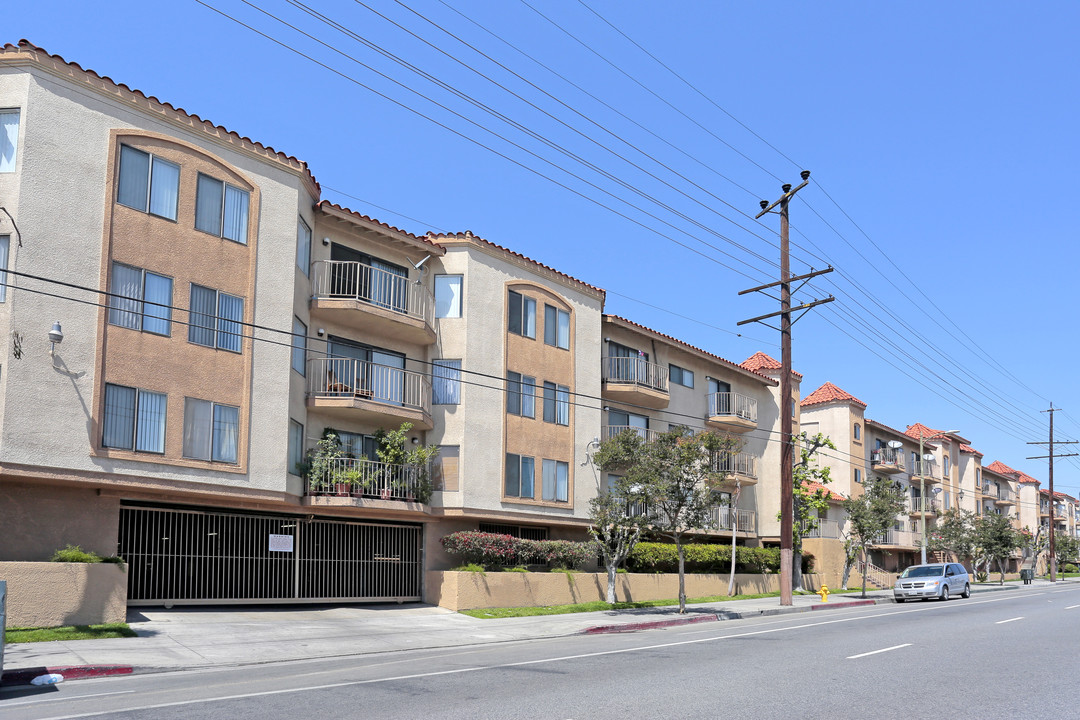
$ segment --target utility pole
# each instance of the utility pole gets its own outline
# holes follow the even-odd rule
[[[1056,582],[1056,555],[1055,538],[1056,534],[1055,521],[1054,466],[1054,457],[1066,457],[1077,456],[1077,453],[1073,453],[1055,456],[1054,451],[1055,444],[1076,444],[1079,441],[1060,441],[1055,443],[1053,425],[1054,413],[1062,408],[1054,408],[1051,401],[1049,410],[1041,411],[1049,414],[1049,437],[1048,442],[1028,442],[1034,445],[1047,444],[1049,448],[1049,454],[1045,456],[1035,456],[1026,459],[1041,459],[1048,458],[1049,506],[1049,569],[1051,582]]]
[[[762,291],[780,286],[780,311],[740,321],[739,326],[757,321],[769,327],[777,328],[761,321],[780,315],[781,321],[779,331],[781,335],[781,458],[780,463],[781,499],[780,516],[781,564],[780,585],[782,606],[792,606],[793,518],[793,468],[794,462],[792,428],[793,402],[791,376],[792,372],[791,341],[792,311],[807,311],[814,306],[833,301],[833,297],[804,304],[795,308],[791,307],[792,282],[804,281],[796,291],[812,278],[832,271],[832,267],[796,277],[790,276],[789,237],[789,219],[788,208],[791,198],[808,184],[809,170],[801,172],[802,183],[793,189],[790,183],[782,185],[783,196],[771,204],[764,200],[760,201],[761,211],[754,219],[759,219],[779,205],[780,225],[780,281],[741,291],[739,295]]]

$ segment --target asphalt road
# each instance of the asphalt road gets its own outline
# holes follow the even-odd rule
[[[939,718],[1080,717],[1080,702],[1072,691],[1080,665],[1073,645],[1080,630],[1080,587],[1068,587],[977,595],[969,599],[876,606],[688,626],[624,635],[581,636],[445,650],[417,651],[80,681],[42,689],[0,688],[0,718],[7,720],[94,717],[139,718],[254,718],[539,718],[560,720],[594,718]]]

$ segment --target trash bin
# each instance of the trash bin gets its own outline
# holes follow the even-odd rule
[[[1034,572],[1032,568],[1022,568],[1020,572],[1020,577],[1024,584],[1030,584],[1034,576]]]

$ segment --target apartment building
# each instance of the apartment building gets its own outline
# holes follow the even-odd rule
[[[0,50],[0,207],[0,254],[10,287],[0,291],[0,329],[8,340],[0,365],[0,523],[5,529],[4,560],[42,560],[67,543],[128,560],[130,603],[422,599],[424,569],[447,566],[437,538],[458,528],[491,529],[535,537],[586,537],[588,502],[599,482],[584,465],[588,446],[599,434],[601,290],[471,234],[416,236],[320,199],[320,188],[305,163],[24,43]],[[409,424],[405,448],[439,444],[432,478],[421,467],[382,461],[379,437]],[[334,454],[314,464],[310,452],[332,433]],[[71,283],[63,288],[28,276]]]
[[[678,426],[726,433],[738,439],[740,450],[717,460],[725,477],[720,504],[715,508],[712,532],[727,536],[734,531],[737,543],[758,544],[760,522],[771,506],[769,496],[778,494],[778,453],[773,451],[779,429],[778,379],[733,362],[626,319],[608,314],[602,318],[603,357],[601,374],[604,417],[600,438],[607,439],[630,428],[647,439]]]

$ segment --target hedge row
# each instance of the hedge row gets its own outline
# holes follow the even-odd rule
[[[557,568],[573,569],[594,561],[597,555],[597,548],[594,542],[577,542],[561,540],[531,540],[518,538],[508,535],[470,531],[460,531],[440,538],[445,551],[461,558],[464,563],[473,563],[488,567],[534,564],[545,564]]]
[[[633,572],[678,572],[678,557],[676,546],[672,543],[641,542],[636,545],[626,562],[627,569]],[[685,571],[692,573],[722,573],[730,571],[731,545],[687,544],[684,548]],[[736,546],[736,573],[780,572],[780,550],[776,548],[765,548]],[[813,555],[803,555],[803,572],[813,572]]]

